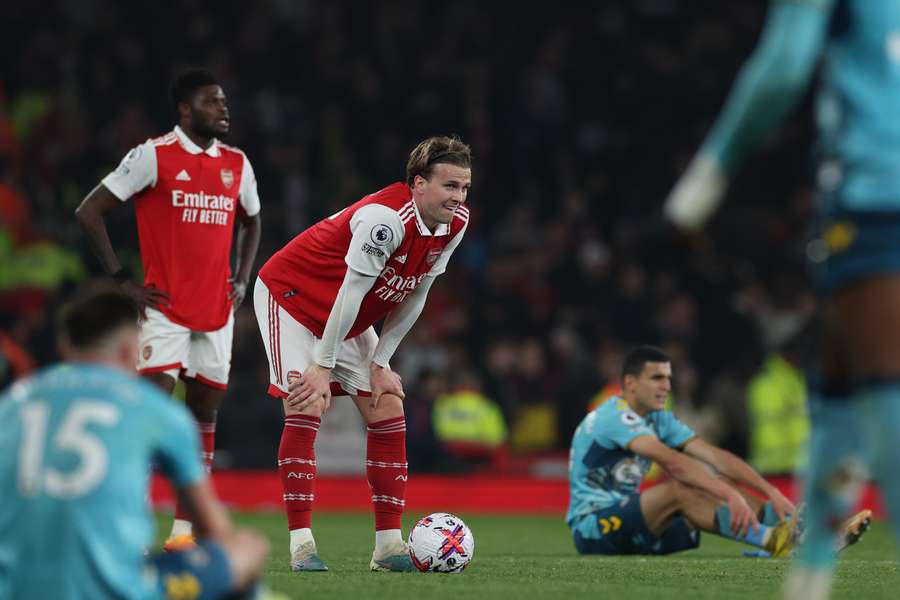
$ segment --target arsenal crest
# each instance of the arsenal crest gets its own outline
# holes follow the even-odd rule
[[[441,254],[443,250],[437,248],[429,250],[429,251],[426,257],[426,264],[433,265]]]
[[[150,357],[152,353],[152,346],[146,344],[143,348],[142,353],[144,360],[148,360]]]
[[[223,184],[226,188],[231,188],[233,184],[234,180],[233,173],[231,169],[221,169],[220,172],[221,180]]]

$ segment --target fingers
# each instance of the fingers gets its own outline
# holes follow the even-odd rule
[[[381,394],[373,391],[371,396],[370,397],[369,407],[374,410],[377,408],[380,397]]]

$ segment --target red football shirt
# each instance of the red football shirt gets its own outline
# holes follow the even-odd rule
[[[301,233],[268,260],[259,273],[274,299],[296,320],[317,336],[321,336],[348,267],[367,275],[379,277],[364,298],[357,317],[346,338],[355,337],[382,319],[411,293],[428,274],[438,275],[444,272],[450,256],[464,235],[469,215],[468,208],[460,206],[450,224],[439,224],[432,233],[423,222],[406,183],[396,183],[362,199],[336,214],[319,222]]]
[[[231,275],[230,259],[235,215],[238,205],[251,217],[260,211],[255,177],[249,161],[242,151],[216,141],[206,150],[196,146],[177,125],[174,131],[136,147],[123,160],[118,169],[103,179],[102,183],[122,201],[134,198],[145,285],[155,287],[170,294],[170,306],[160,309],[172,321],[196,331],[213,331],[226,325],[231,307],[228,279]]]

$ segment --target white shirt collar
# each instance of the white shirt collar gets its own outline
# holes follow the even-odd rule
[[[450,224],[441,223],[437,224],[434,233],[431,232],[424,222],[419,211],[416,201],[413,198],[413,206],[418,230],[421,235],[426,236],[441,236],[449,234],[450,230]]]
[[[180,143],[185,150],[191,154],[198,154],[205,153],[212,157],[220,157],[220,152],[218,139],[214,138],[211,144],[208,148],[204,149],[200,147],[191,140],[180,127],[179,125],[175,125],[174,131]]]

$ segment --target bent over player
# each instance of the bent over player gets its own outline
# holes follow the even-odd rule
[[[327,570],[318,555],[310,525],[316,467],[314,444],[320,421],[334,395],[350,395],[367,423],[366,475],[372,491],[376,536],[370,569],[392,571],[413,569],[400,531],[407,477],[403,391],[400,377],[388,366],[392,355],[421,312],[429,290],[437,276],[445,271],[449,258],[465,234],[469,213],[465,205],[471,181],[471,149],[455,137],[432,137],[418,144],[409,155],[405,182],[395,183],[366,197],[304,231],[272,257],[260,271],[254,292],[254,304],[270,367],[269,394],[283,399],[285,421],[279,449],[279,464],[290,533],[291,568],[296,571]],[[379,339],[372,326],[385,318]]]
[[[114,598],[171,599],[256,598],[254,581],[260,576],[268,550],[268,541],[253,532],[235,530],[211,486],[200,459],[198,433],[187,410],[135,375],[139,309],[135,303],[112,284],[85,290],[61,310],[58,329],[61,353],[66,360],[10,387],[0,398],[0,484],[5,494],[0,506],[0,598],[56,598],[65,600]],[[189,514],[196,520],[198,546],[145,559],[144,551],[153,540],[154,523],[146,502],[151,461],[172,481]]]
[[[233,313],[243,300],[260,239],[260,206],[254,173],[246,154],[217,140],[229,132],[230,119],[224,93],[213,75],[200,69],[181,73],[172,86],[172,98],[180,119],[172,132],[135,147],[112,172],[86,197],[75,213],[103,267],[142,308],[145,314],[140,341],[139,372],[171,394],[180,375],[185,380],[187,405],[194,414],[203,444],[203,455],[207,468],[212,468],[217,412],[227,388],[232,346]],[[103,216],[130,199],[134,201],[144,273],[144,286],[134,283],[112,249]],[[175,547],[190,541],[191,523],[178,503],[168,547]],[[232,277],[230,262],[235,217],[239,220],[237,243],[237,263]]]
[[[567,516],[578,552],[585,554],[666,554],[698,547],[699,529],[756,546],[776,557],[787,556],[800,534],[793,504],[739,457],[703,441],[664,407],[671,388],[672,371],[669,357],[660,349],[646,345],[633,350],[626,356],[622,372],[622,396],[611,398],[584,417],[575,432],[570,453],[570,504]],[[835,543],[835,551],[858,539],[859,530],[866,525],[871,512],[865,511],[846,523],[842,540]],[[639,485],[655,460],[672,478],[640,493]],[[743,491],[739,485],[759,493],[766,501]]]

